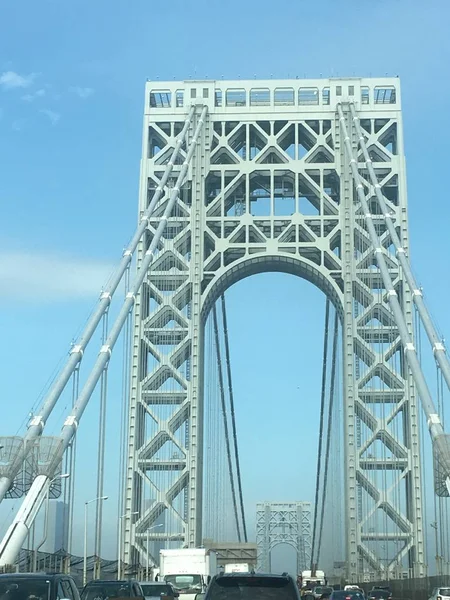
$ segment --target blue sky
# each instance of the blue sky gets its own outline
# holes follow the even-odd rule
[[[444,335],[449,330],[448,226],[450,215],[445,174],[448,169],[446,137],[450,128],[449,97],[450,40],[447,33],[450,8],[447,0],[332,0],[317,2],[278,0],[169,2],[92,0],[0,0],[0,258],[1,402],[9,408],[2,415],[2,434],[15,434],[87,316],[100,290],[133,230],[136,219],[144,82],[149,79],[288,77],[400,75],[402,83],[409,194],[409,209],[413,265],[434,317]],[[311,459],[316,451],[323,305],[323,296],[309,284],[285,275],[262,275],[242,282],[229,291],[230,327],[248,509],[252,515],[257,499],[313,499]],[[89,408],[80,434],[89,453],[95,433],[95,409]],[[80,461],[78,478],[87,482],[84,491],[91,498],[95,494],[93,477]],[[59,408],[50,432],[58,432],[67,397]],[[107,485],[115,495],[115,466],[109,466]],[[261,324],[269,309],[274,324],[267,335]],[[0,511],[0,526],[6,524],[11,505]],[[271,437],[273,449],[254,441]],[[114,447],[114,433],[107,442]]]

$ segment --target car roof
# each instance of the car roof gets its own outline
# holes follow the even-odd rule
[[[43,572],[34,573],[8,573],[0,574],[0,578],[12,578],[27,579],[31,578],[36,579],[49,579],[57,577],[69,577],[71,576],[63,573],[41,573]]]
[[[138,583],[136,580],[132,579],[123,580],[107,579],[109,580],[103,579],[99,579],[101,580],[93,580],[87,583],[86,586],[91,585],[100,585],[109,584],[113,583],[117,585],[125,585],[133,583]]]
[[[222,573],[219,574],[215,577],[224,577],[228,578],[241,577],[246,577],[250,578],[255,577],[282,578],[286,579],[291,577],[287,574],[277,574],[265,573],[255,572],[249,571],[251,572],[244,572]]]

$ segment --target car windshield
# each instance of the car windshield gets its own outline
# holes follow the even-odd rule
[[[174,586],[176,590],[181,591],[193,590],[197,591],[201,591],[202,587],[201,576],[197,574],[179,574],[175,575],[169,575],[165,576],[165,580],[170,583]]]
[[[324,594],[331,594],[333,592],[333,588],[329,587],[325,587],[321,588],[321,593]]]
[[[369,595],[370,598],[382,599],[386,599],[390,597],[391,595],[390,591],[384,590],[372,590]]]
[[[211,584],[206,595],[206,600],[297,600],[298,597],[292,580],[283,577],[225,577],[217,577]]]
[[[126,597],[131,597],[131,586],[127,584],[119,582],[118,583],[110,582],[98,584],[88,585],[83,591],[81,596],[82,600],[106,600],[107,598]]]
[[[143,592],[146,597],[158,597],[162,594],[172,596],[173,594],[172,588],[168,585],[162,584],[141,584]]]
[[[50,592],[50,582],[47,580],[42,578],[6,577],[8,578],[2,577],[0,583],[0,596],[1,600],[48,600]]]
[[[364,600],[364,596],[360,591],[352,590],[347,590],[345,591],[341,590],[339,591],[333,591],[332,596],[333,600],[345,600],[349,599],[354,600]]]
[[[439,594],[445,596],[450,596],[450,588],[439,588]]]

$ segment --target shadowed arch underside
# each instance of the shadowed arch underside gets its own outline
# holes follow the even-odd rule
[[[198,103],[191,136],[204,103],[209,112],[175,208],[164,233],[164,238],[136,304],[129,423],[128,466],[125,487],[126,511],[140,513],[135,524],[125,518],[125,561],[158,562],[157,551],[169,536],[172,542],[194,546],[202,544],[203,475],[203,327],[210,308],[223,291],[244,277],[268,271],[290,272],[312,282],[330,298],[341,318],[343,347],[342,393],[346,443],[344,451],[346,557],[348,579],[357,580],[364,575],[380,579],[388,572],[411,570],[417,575],[423,572],[424,558],[417,410],[414,385],[404,361],[398,331],[391,313],[352,179],[335,111],[336,101],[347,103],[350,93],[365,100],[358,107],[367,146],[371,148],[374,169],[404,247],[408,247],[406,196],[398,79],[375,82],[371,80],[313,82],[294,94],[294,88],[305,82],[257,82],[269,92],[265,105],[247,105],[255,82],[166,82],[168,105],[146,108],[140,192],[140,212],[150,203],[186,112],[183,97]],[[402,303],[408,324],[412,328],[411,302],[381,213],[375,225],[391,276]],[[173,183],[169,179],[167,194],[161,198],[149,223],[147,239],[141,244],[138,265],[160,220]],[[374,85],[394,86],[393,103],[375,104],[370,93]],[[360,171],[371,212],[379,214],[363,162]],[[348,109],[344,109],[356,159],[360,159]],[[219,86],[240,88],[227,95]],[[159,524],[148,541],[146,532]],[[390,562],[386,568],[386,547]]]
[[[203,295],[202,314],[202,321],[205,321],[213,304],[230,287],[241,280],[253,275],[270,272],[278,272],[290,274],[300,277],[312,283],[328,296],[342,319],[342,292],[335,281],[331,278],[329,274],[312,262],[299,256],[280,254],[276,255],[264,254],[245,257],[219,271],[207,286]]]

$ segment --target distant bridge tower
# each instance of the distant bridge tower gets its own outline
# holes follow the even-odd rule
[[[351,102],[355,105],[378,179],[404,248],[408,248],[406,186],[399,79],[352,79],[311,80],[147,82],[146,89],[139,209],[140,215],[151,200],[191,105],[196,106],[188,144],[204,105],[208,112],[177,206],[136,304],[133,340],[127,477],[125,485],[124,556],[128,564],[147,557],[147,543],[168,540],[194,547],[202,541],[203,385],[204,323],[211,306],[224,290],[246,276],[267,271],[284,271],[309,280],[329,297],[339,313],[343,339],[342,371],[345,433],[344,447],[346,559],[348,577],[354,581],[366,570],[379,572],[400,565],[416,575],[423,573],[424,550],[418,426],[416,394],[376,262],[375,251],[384,254],[410,329],[412,325],[412,303],[386,228],[384,215],[377,212],[349,109]],[[371,211],[374,215],[381,248],[372,247],[353,181],[337,111],[340,103]],[[149,239],[159,223],[167,198],[162,199],[149,224]],[[141,263],[149,240],[141,244],[137,262]],[[165,512],[164,528],[156,528]],[[174,178],[182,166],[175,165]],[[183,145],[180,163],[187,151]]]
[[[286,544],[294,548],[297,558],[297,574],[308,568],[311,560],[311,503],[305,502],[280,503],[276,502],[257,503],[256,522],[256,536],[258,551],[258,570],[267,573],[272,572],[271,557],[271,552],[277,545]]]

